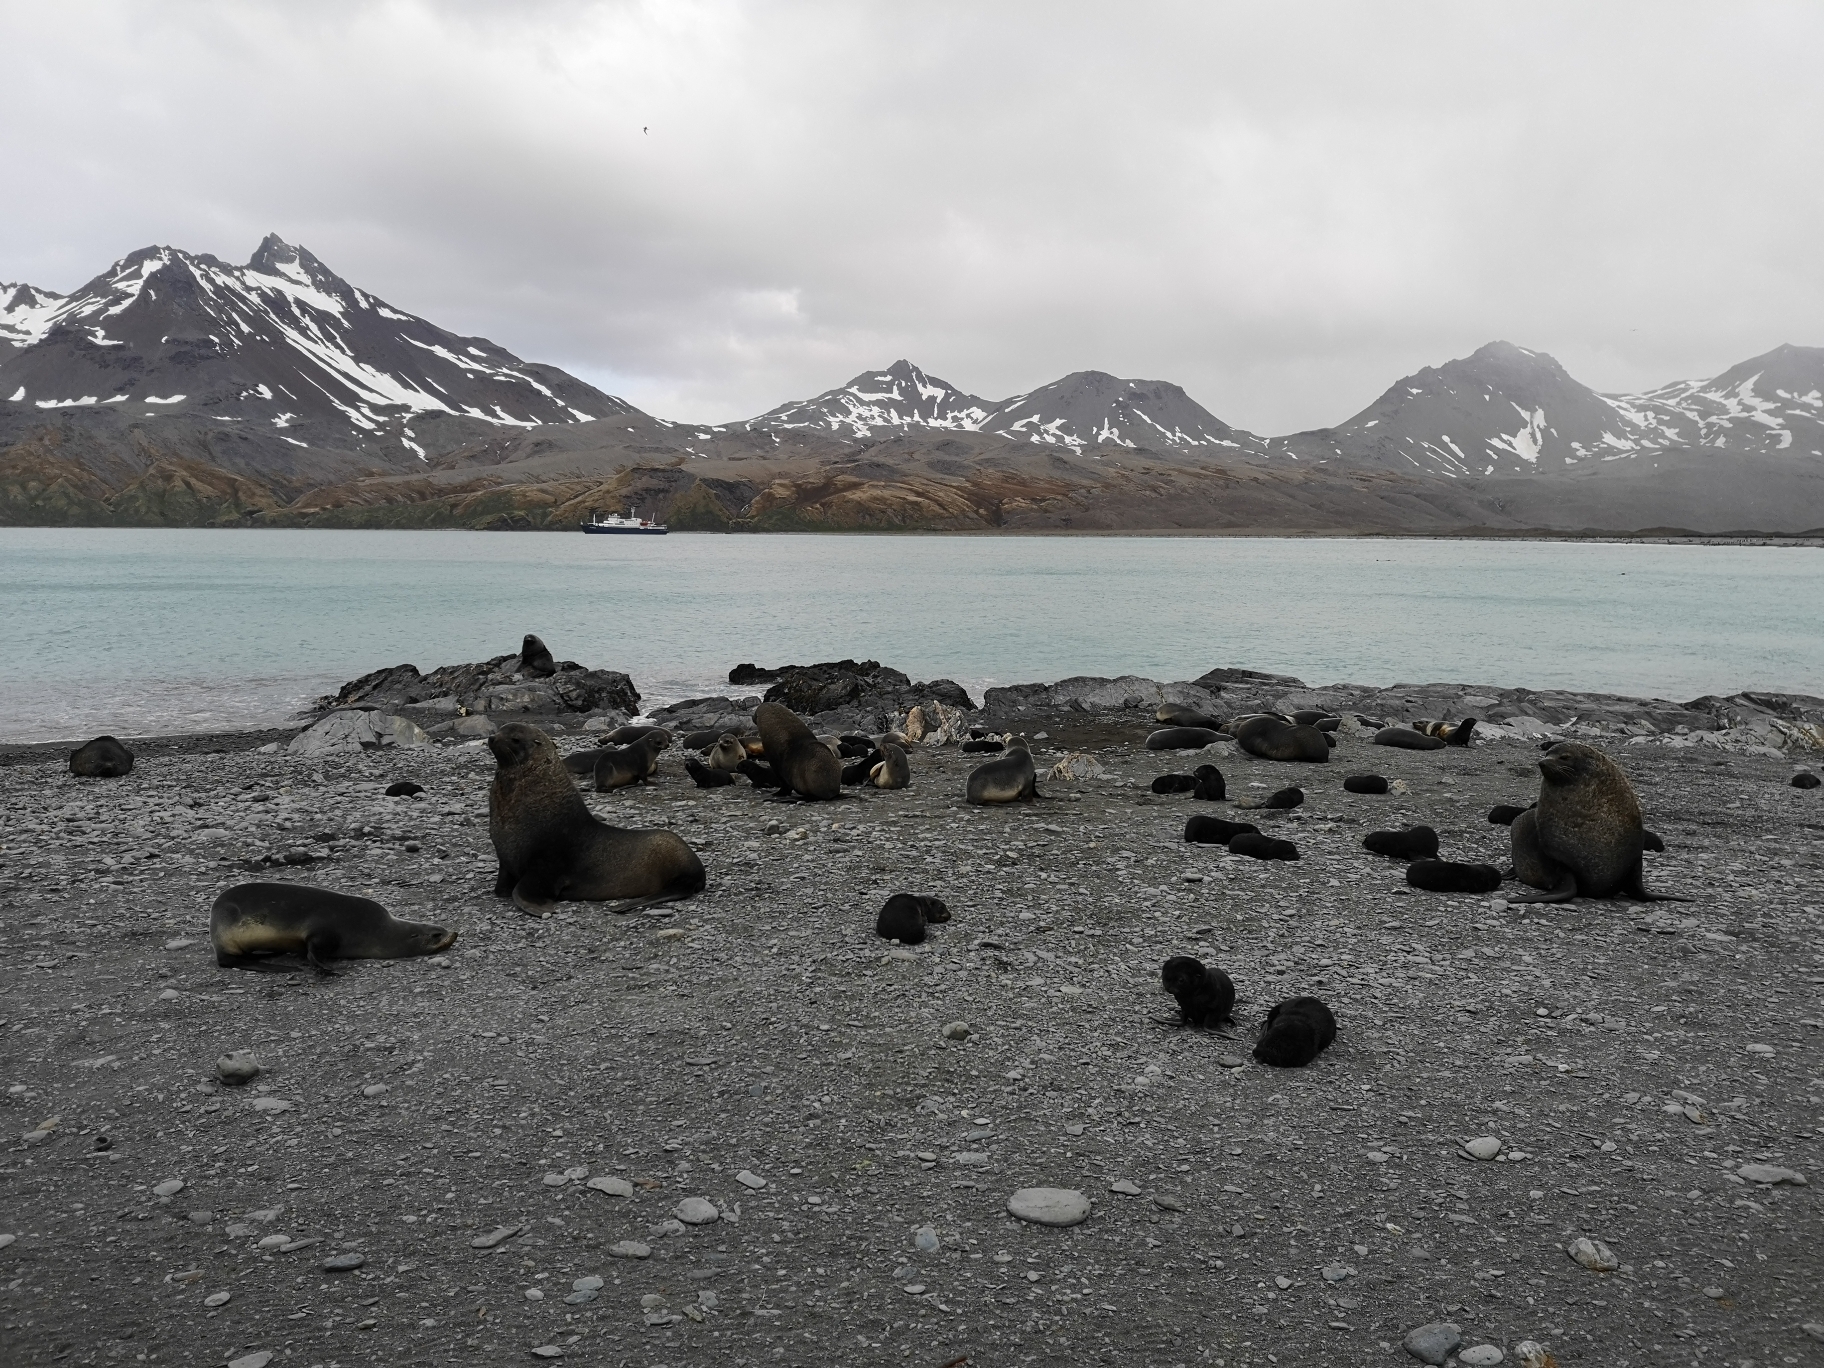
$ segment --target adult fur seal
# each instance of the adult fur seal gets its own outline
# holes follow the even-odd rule
[[[713,769],[694,758],[686,758],[685,763],[686,771],[698,788],[714,788],[732,785],[735,775],[731,772]]]
[[[1222,801],[1226,799],[1226,786],[1224,777],[1215,765],[1205,764],[1194,769],[1192,777],[1197,781],[1191,793],[1194,799],[1205,801]]]
[[[610,792],[623,787],[646,782],[657,769],[659,756],[667,743],[662,734],[650,733],[639,740],[621,748],[609,748],[596,752],[596,762],[593,773],[596,792]]]
[[[1225,734],[1212,728],[1191,726],[1167,728],[1155,731],[1148,735],[1145,745],[1148,750],[1175,750],[1198,749],[1227,739]]]
[[[1601,751],[1574,741],[1553,743],[1539,763],[1542,779],[1537,805],[1512,823],[1512,847],[1517,878],[1541,892],[1516,895],[1511,902],[1559,902],[1578,896],[1609,897],[1621,894],[1638,901],[1680,901],[1684,899],[1649,893],[1641,882],[1644,833],[1638,799],[1622,770]]]
[[[1276,1067],[1300,1067],[1310,1064],[1336,1037],[1336,1025],[1333,1013],[1320,999],[1302,996],[1275,1005],[1267,1014],[1264,1031],[1253,1049],[1253,1056],[1262,1063]]]
[[[927,925],[950,921],[950,913],[945,903],[936,898],[900,893],[891,896],[878,914],[876,928],[877,935],[884,939],[892,939],[907,945],[922,943],[926,938]]]
[[[988,753],[993,754],[1001,753],[1005,748],[1005,742],[997,737],[973,739],[963,742],[959,748],[961,753],[970,754]]]
[[[1347,777],[1343,784],[1345,791],[1356,794],[1379,795],[1388,793],[1390,789],[1389,781],[1385,777],[1377,775],[1357,775]]]
[[[1373,832],[1364,837],[1362,844],[1371,853],[1400,860],[1435,859],[1439,851],[1438,833],[1432,827],[1420,825],[1397,831],[1383,831]]]
[[[966,802],[975,805],[1001,804],[1015,802],[1031,802],[1041,797],[1036,788],[1036,772],[1028,744],[1022,736],[1010,739],[1008,750],[1002,755],[975,768],[968,776],[966,787]]]
[[[1222,726],[1221,720],[1205,714],[1186,704],[1168,702],[1160,705],[1155,712],[1155,721],[1170,727],[1204,728],[1219,731]]]
[[[107,778],[122,777],[130,773],[134,763],[134,757],[131,751],[115,737],[108,735],[92,739],[72,752],[69,758],[69,771],[73,776]]]
[[[879,746],[880,759],[871,768],[868,781],[873,787],[883,790],[896,790],[908,787],[911,779],[909,761],[905,751],[901,746],[891,741],[882,741]]]
[[[1196,788],[1198,781],[1192,774],[1162,774],[1154,778],[1151,783],[1151,792],[1155,794],[1171,794],[1189,792]]]
[[[221,893],[211,908],[210,931],[219,967],[257,967],[261,958],[276,954],[302,955],[319,973],[332,974],[326,962],[332,959],[391,959],[438,953],[455,943],[459,934],[443,927],[395,920],[380,903],[307,885],[261,882],[238,885]]]
[[[554,743],[543,731],[526,723],[509,723],[486,741],[498,764],[489,795],[489,833],[500,864],[494,895],[511,897],[524,912],[547,916],[559,900],[611,902],[613,911],[624,912],[685,898],[703,890],[705,870],[696,853],[672,831],[624,829],[601,822],[590,811],[560,762]]]
[[[1410,887],[1432,892],[1481,894],[1496,891],[1502,882],[1502,873],[1493,865],[1460,863],[1435,859],[1419,859],[1407,866],[1406,881]]]
[[[705,762],[713,769],[734,772],[747,757],[745,748],[737,737],[729,733],[723,733],[705,755]]]
[[[1428,751],[1443,749],[1448,744],[1443,738],[1424,734],[1409,727],[1387,726],[1377,731],[1371,739],[1371,744],[1411,750]]]
[[[1261,860],[1297,861],[1300,857],[1297,847],[1293,842],[1267,836],[1256,831],[1240,833],[1231,839],[1227,847],[1230,853]]]
[[[1235,729],[1235,739],[1242,750],[1263,759],[1325,763],[1329,760],[1331,742],[1316,727],[1289,723],[1275,716],[1262,715],[1247,719]]]
[[[1447,745],[1464,747],[1469,745],[1473,731],[1477,724],[1477,719],[1471,717],[1455,723],[1432,720],[1423,720],[1412,722],[1412,728],[1425,735],[1442,739]]]
[[[527,634],[523,639],[520,654],[520,671],[525,674],[543,677],[553,675],[557,667],[551,652],[536,634]]]
[[[1235,990],[1231,979],[1224,971],[1207,966],[1196,957],[1180,955],[1167,959],[1160,970],[1163,989],[1177,1000],[1181,1023],[1192,1026],[1213,1026],[1232,1019]]]
[[[1320,731],[1333,732],[1340,726],[1340,716],[1316,709],[1307,709],[1294,712],[1290,717],[1293,722],[1300,725],[1309,725],[1317,727]]]
[[[766,758],[781,782],[781,788],[813,800],[834,800],[840,793],[842,765],[835,752],[816,737],[802,720],[788,708],[776,703],[762,703],[755,710],[754,717],[764,748]]]
[[[1214,845],[1226,845],[1237,836],[1246,833],[1258,833],[1258,828],[1252,824],[1231,821],[1207,815],[1199,814],[1189,818],[1184,829],[1183,840],[1187,842]]]

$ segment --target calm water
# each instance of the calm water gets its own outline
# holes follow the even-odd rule
[[[200,730],[283,722],[303,701],[373,668],[409,661],[425,669],[514,651],[524,631],[537,631],[559,657],[628,672],[649,704],[725,689],[731,665],[874,657],[920,678],[948,676],[969,687],[1088,674],[1192,678],[1219,664],[1292,674],[1314,683],[1455,681],[1587,689],[1680,698],[1752,687],[1824,694],[1824,554],[1805,549],[1353,540],[683,535],[639,539],[534,533],[0,529],[0,739],[25,740]]]

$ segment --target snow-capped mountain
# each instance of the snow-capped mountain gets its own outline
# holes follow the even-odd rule
[[[44,321],[64,300],[64,296],[24,283],[0,282],[0,362],[41,337],[46,326]]]
[[[1339,426],[1274,440],[1273,450],[1309,459],[1461,477],[1532,474],[1691,448],[1714,448],[1755,455],[1792,449],[1814,455],[1824,448],[1824,349],[1786,346],[1732,368],[1713,380],[1681,382],[1637,395],[1603,395],[1578,382],[1550,355],[1495,341],[1462,358],[1404,377],[1361,413]]]
[[[966,393],[903,359],[884,370],[866,372],[838,388],[809,399],[784,405],[744,424],[749,429],[805,429],[833,434],[850,441],[918,430],[974,431],[1013,440],[1080,449],[1101,445],[1158,448],[1209,446],[1254,451],[1264,448],[1262,440],[1228,426],[1190,399],[1180,387],[1166,382],[1122,379],[1099,371],[1076,372],[1027,393],[994,403]]]
[[[137,417],[178,414],[258,427],[300,445],[326,440],[339,428],[341,445],[391,431],[415,451],[409,425],[414,414],[453,414],[508,428],[579,423],[632,411],[628,405],[552,367],[525,362],[485,339],[457,336],[349,285],[310,254],[268,235],[244,267],[162,246],[138,250],[68,297],[16,287],[2,317],[16,349],[0,360],[0,402],[43,411],[114,406]]]

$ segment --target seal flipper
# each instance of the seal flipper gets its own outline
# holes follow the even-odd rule
[[[538,917],[548,917],[556,911],[556,891],[544,881],[529,874],[520,878],[511,890],[512,901],[526,914]]]
[[[512,895],[517,879],[505,862],[501,861],[498,869],[496,883],[494,889],[494,897],[508,897]]]
[[[1558,872],[1558,881],[1550,888],[1539,892],[1509,895],[1506,900],[1511,903],[1557,903],[1569,901],[1579,895],[1576,879],[1572,872],[1561,868]]]
[[[1633,900],[1647,903],[1662,902],[1672,902],[1685,903],[1693,899],[1675,895],[1657,894],[1644,889],[1643,862],[1637,862],[1628,880],[1623,886],[1623,891]]]
[[[334,933],[318,930],[306,937],[304,947],[306,961],[322,976],[338,976],[338,972],[325,963],[328,959],[335,958],[340,946],[340,936]]]

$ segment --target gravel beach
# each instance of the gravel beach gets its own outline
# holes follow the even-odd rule
[[[1144,715],[1024,714],[1047,800],[1011,809],[964,806],[964,776],[980,757],[918,747],[911,789],[787,805],[747,786],[697,790],[672,749],[654,786],[587,797],[606,821],[675,828],[704,857],[708,890],[659,914],[610,915],[583,903],[536,922],[495,897],[485,809],[494,760],[478,741],[316,757],[257,749],[285,734],[144,742],[126,779],[74,780],[63,748],[13,747],[0,754],[0,1046],[6,1107],[0,1206],[0,1357],[10,1364],[492,1364],[551,1357],[598,1365],[1209,1365],[1528,1362],[1531,1340],[1564,1366],[1824,1363],[1824,942],[1824,791],[1789,787],[1794,761],[1771,753],[1612,743],[1667,850],[1647,856],[1647,886],[1690,903],[1526,905],[1410,891],[1401,865],[1362,850],[1365,832],[1426,822],[1448,857],[1506,865],[1508,833],[1484,814],[1537,793],[1537,744],[1516,735],[1420,754],[1345,735],[1327,766],[1144,751]],[[433,959],[343,963],[337,977],[217,969],[207,911],[223,887],[268,877],[375,896],[397,916],[459,928],[458,945]],[[1147,791],[1154,775],[1217,763],[1235,800],[1301,784],[1304,806],[1245,818],[1299,846],[1297,863],[1254,861],[1180,839],[1187,816],[1236,808]],[[1267,1007],[1310,992],[1336,1010],[1338,1041],[1309,1069],[1272,1071],[1248,1056]],[[1235,978],[1238,1026],[1222,1033],[1174,1028],[1157,970],[1174,953],[1198,955]],[[876,939],[874,913],[898,890],[944,898],[954,918],[913,949]],[[1014,1192],[1068,1188],[1088,1199],[1088,1219],[1063,1229],[1009,1215]],[[1048,767],[1073,752],[1101,763],[1101,778],[1046,780]],[[1370,771],[1404,782],[1382,797],[1344,793],[1344,776]],[[222,1083],[217,1058],[251,1050],[258,1076]],[[589,742],[574,723],[554,731],[565,750]],[[424,785],[413,799],[382,796],[400,778]]]

